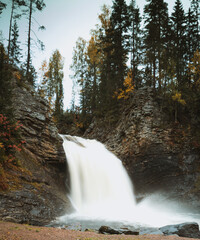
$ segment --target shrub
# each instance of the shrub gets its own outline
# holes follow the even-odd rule
[[[15,122],[11,123],[7,118],[7,117],[2,114],[0,114],[0,163],[6,165],[4,164],[10,163],[17,164],[17,161],[15,155],[16,152],[20,152],[22,150],[22,146],[25,142],[20,139],[19,130],[22,125],[18,122]]]

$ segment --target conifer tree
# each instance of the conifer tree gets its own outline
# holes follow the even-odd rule
[[[63,111],[63,97],[64,99],[63,90],[63,79],[64,75],[63,72],[64,62],[63,58],[58,50],[55,50],[50,58],[49,62],[48,75],[48,96],[55,100],[54,116],[57,122],[59,122],[60,118],[62,117]]]
[[[72,63],[70,67],[73,72],[73,78],[76,79],[77,84],[79,85],[81,89],[80,92],[80,103],[82,111],[82,114],[83,118],[85,117],[86,113],[86,101],[87,92],[86,94],[87,88],[87,72],[88,68],[86,58],[87,45],[86,41],[82,38],[80,38],[76,41],[76,45],[73,51]]]
[[[20,62],[21,55],[20,53],[21,49],[20,48],[18,39],[19,35],[19,31],[18,26],[16,21],[15,19],[14,24],[12,30],[11,40],[10,45],[10,56],[12,59],[14,63],[19,64]]]
[[[0,15],[1,15],[4,9],[4,7],[5,9],[7,5],[1,1],[0,2]]]
[[[111,12],[109,8],[105,5],[102,8],[102,12],[98,17],[100,21],[100,25],[98,25],[97,33],[96,34],[98,37],[98,51],[100,52],[101,56],[100,76],[99,85],[99,114],[104,116],[106,112],[108,112],[113,101],[113,86],[114,74],[112,70],[113,60],[114,55],[113,50],[112,40],[113,28],[111,22]]]
[[[195,22],[194,26],[194,30],[196,37],[195,35],[195,40],[196,44],[194,45],[196,45],[196,49],[199,49],[200,47],[200,23],[199,25],[200,17],[200,0],[192,0],[191,4],[191,8],[194,13],[194,22]]]
[[[132,81],[135,85],[136,90],[141,85],[141,81],[138,67],[142,62],[142,49],[141,32],[142,32],[140,27],[141,19],[139,10],[136,6],[135,0],[132,0],[129,6],[129,12],[131,25],[130,23],[130,30],[131,34],[130,37],[130,41],[131,63],[132,75],[131,73],[132,79]]]
[[[128,12],[128,8],[125,1],[123,0],[116,0],[113,2],[111,18],[112,30],[112,36],[113,54],[113,59],[112,70],[114,75],[114,79],[113,86],[116,88],[113,90],[117,90],[117,89],[122,87],[123,85],[124,79],[127,72],[127,68],[126,64],[128,57],[128,51],[129,43],[128,38],[129,40],[128,32],[130,24]]]
[[[172,20],[173,40],[174,49],[173,50],[173,56],[175,64],[176,72],[176,76],[178,87],[180,87],[183,83],[184,74],[186,70],[186,60],[185,62],[186,54],[186,19],[184,11],[182,4],[180,0],[176,0],[174,8],[172,14],[171,18]]]
[[[95,111],[96,112],[98,105],[99,93],[98,89],[100,72],[99,70],[100,58],[100,53],[98,50],[97,41],[96,43],[95,37],[96,37],[94,33],[90,40],[87,47],[87,53],[86,51],[87,56],[88,70],[88,78],[89,84],[88,84],[90,91],[88,98],[90,99],[90,103],[89,103],[92,115]]]
[[[9,26],[9,30],[8,45],[8,59],[10,58],[11,42],[12,33],[13,27],[13,19],[15,19],[15,20],[21,17],[22,14],[20,13],[16,13],[16,9],[17,10],[21,7],[25,5],[25,1],[23,0],[10,0],[12,1],[11,8],[10,22]],[[15,26],[16,28],[16,25]]]
[[[8,62],[8,57],[5,51],[4,47],[0,42],[0,112],[5,114],[10,118],[14,117],[13,116],[12,113],[12,92],[11,73]]]
[[[31,63],[31,40],[32,22],[33,12],[37,10],[40,11],[42,11],[46,5],[45,6],[44,0],[26,0],[25,5],[26,6],[28,7],[29,15],[28,34],[27,45],[28,49],[26,65],[26,76],[28,81],[31,82],[32,82],[32,76],[31,72],[32,68]],[[42,42],[39,40],[40,45],[41,43],[41,50],[43,50],[44,46]],[[39,28],[43,29],[44,27],[42,26]]]
[[[159,90],[161,90],[162,82],[162,57],[163,45],[165,45],[165,41],[166,23],[168,19],[168,11],[167,4],[162,0],[147,0],[148,4],[144,6],[146,7],[144,8],[145,18],[145,28],[144,47],[146,52],[145,56],[146,60],[146,62],[149,66],[150,74],[151,82],[152,80],[151,85],[154,89],[158,86]],[[157,81],[158,78],[158,83]]]

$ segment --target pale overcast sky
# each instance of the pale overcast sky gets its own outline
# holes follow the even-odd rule
[[[69,76],[70,72],[69,67],[72,62],[72,55],[73,47],[75,47],[76,40],[81,37],[89,41],[90,35],[90,30],[93,29],[98,22],[98,14],[101,13],[101,6],[105,5],[112,5],[112,0],[45,0],[46,8],[40,13],[36,13],[33,15],[41,25],[46,26],[46,31],[37,33],[39,39],[43,41],[45,45],[45,51],[41,52],[36,48],[33,49],[34,53],[33,64],[37,71],[44,59],[48,60],[54,50],[58,49],[65,60],[64,75],[64,91],[65,95],[64,102],[65,109],[70,107],[72,85],[72,81]],[[3,37],[8,40],[8,34],[10,11],[10,4],[11,0],[4,0],[8,5],[7,9],[2,14],[0,20],[0,28],[3,32]],[[20,25],[21,32],[20,32],[24,39],[20,39],[21,42],[25,43],[25,33],[27,30],[27,21],[24,19],[21,27]],[[140,7],[142,13],[144,5],[146,4],[146,0],[136,0],[136,4]],[[173,0],[166,0],[170,12],[172,11],[175,1]],[[190,0],[182,0],[185,11],[187,11],[190,4]],[[126,0],[128,4],[131,0]]]

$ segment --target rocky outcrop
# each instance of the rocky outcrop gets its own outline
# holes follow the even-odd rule
[[[152,88],[145,88],[135,91],[132,101],[125,109],[117,125],[113,127],[101,128],[101,123],[94,121],[86,132],[84,137],[96,138],[105,143],[107,147],[117,155],[123,162],[130,176],[134,183],[136,193],[139,198],[157,192],[167,193],[168,198],[182,199],[180,201],[185,201],[190,204],[200,207],[200,158],[199,149],[195,147],[192,136],[189,130],[184,128],[178,124],[169,124],[167,120],[168,118],[159,105],[159,101],[155,101]]]
[[[26,142],[26,150],[30,152],[31,156],[33,154],[35,158],[42,163],[58,164],[65,164],[65,158],[64,153],[62,149],[62,138],[58,134],[58,130],[53,122],[49,112],[49,107],[46,101],[34,92],[34,90],[31,90],[31,85],[26,87],[15,87],[14,92],[14,103],[18,105],[15,106],[15,116],[22,124],[21,128],[23,137]]]
[[[21,137],[25,142],[23,149],[20,153],[17,153],[17,158],[19,159],[20,167],[15,169],[9,169],[7,170],[10,177],[9,183],[10,189],[5,192],[0,192],[0,219],[10,221],[28,223],[38,225],[44,225],[50,222],[50,221],[70,210],[71,206],[67,197],[67,192],[65,184],[67,173],[65,157],[64,151],[62,147],[62,139],[59,135],[56,127],[49,114],[48,104],[28,85],[20,86],[15,85],[13,90],[14,96],[13,101],[15,105],[13,107],[16,120],[22,124],[21,131]]]

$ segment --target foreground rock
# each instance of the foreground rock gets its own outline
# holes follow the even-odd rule
[[[109,240],[134,240],[132,239],[139,240],[137,239],[144,240],[162,240],[179,240],[183,239],[183,238],[176,236],[170,236],[150,235],[137,236],[131,235],[132,236],[124,235],[106,235],[98,234],[94,232],[84,232],[54,228],[41,227],[37,227],[26,225],[17,224],[11,223],[0,222],[0,235],[1,239],[18,240],[16,239],[25,240],[60,240],[64,240],[62,239],[71,240],[78,240],[76,239],[82,240],[91,239],[98,240],[96,239]],[[191,238],[184,238],[184,240],[191,240]]]
[[[128,229],[123,229],[125,230],[121,229],[114,229],[110,227],[106,226],[101,226],[99,229],[99,233],[106,234],[118,234],[133,235],[139,235],[139,232],[137,231],[132,231]]]
[[[58,133],[57,129],[50,116],[47,102],[36,94],[32,88],[28,85],[19,87],[15,84],[14,91],[14,108],[15,118],[23,125],[21,128],[21,138],[26,142],[21,152],[16,155],[19,160],[20,167],[16,168],[7,169],[7,176],[9,188],[6,192],[0,192],[0,219],[7,221],[11,221],[21,223],[27,223],[37,225],[44,225],[50,222],[50,221],[63,214],[71,208],[67,195],[65,183],[67,175],[65,156],[62,146],[62,140]]]
[[[199,225],[198,224],[193,222],[188,222],[190,223],[185,223],[173,225],[169,225],[159,228],[151,228],[143,227],[141,226],[134,230],[131,230],[128,228],[123,229],[123,228],[118,229],[112,228],[108,226],[101,226],[99,229],[99,233],[106,234],[116,234],[135,235],[144,235],[148,234],[159,235],[176,235],[182,237],[195,238],[199,239],[200,237]]]
[[[159,229],[166,235],[171,235],[176,234],[181,237],[198,238],[200,239],[200,234],[199,227],[197,223],[184,223],[180,224],[172,225],[165,226]]]

